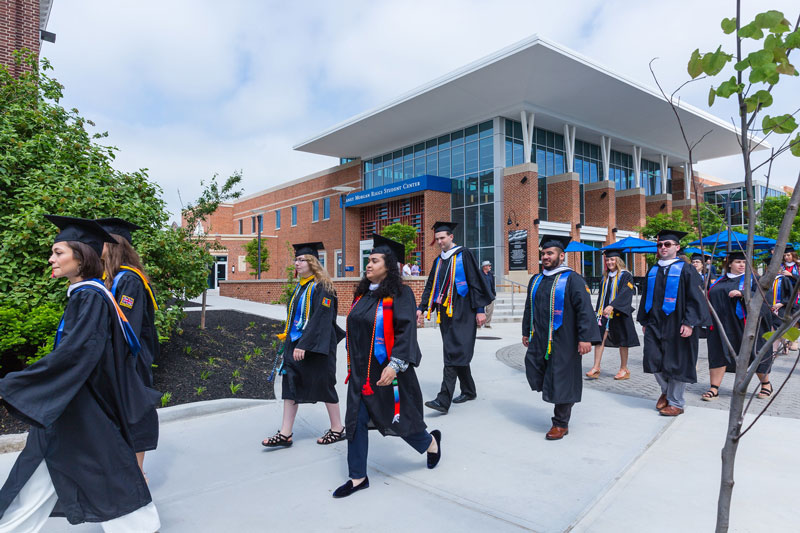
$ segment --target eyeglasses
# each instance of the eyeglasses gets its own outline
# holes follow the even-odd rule
[[[673,246],[675,246],[678,244],[668,241],[666,242],[659,242],[656,244],[657,248],[669,248]]]
[[[303,258],[297,258],[296,257],[295,262],[307,262],[307,260]]]

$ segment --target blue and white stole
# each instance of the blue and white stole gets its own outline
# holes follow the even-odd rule
[[[291,326],[289,334],[291,341],[296,341],[302,336],[304,329],[307,324],[310,311],[311,302],[317,281],[314,281],[305,285],[305,291],[298,295],[294,316],[291,322]],[[300,287],[299,282],[297,287]]]
[[[141,345],[132,327],[112,295],[101,281],[97,279],[86,280],[70,285],[67,292],[69,298],[73,293],[88,289],[98,292],[104,296],[113,306],[116,311],[117,318],[122,331],[131,353],[135,356],[140,352]],[[58,345],[62,337],[65,325],[63,314],[56,333],[54,344],[54,348]]]
[[[676,308],[677,294],[680,281],[681,271],[685,265],[685,261],[677,260],[669,266],[662,309],[668,317]],[[652,307],[656,277],[658,272],[661,267],[655,264],[648,273],[647,292],[645,306],[646,312],[649,312]]]
[[[547,352],[544,359],[548,360],[552,347],[552,340],[554,332],[560,328],[563,322],[564,301],[565,297],[566,286],[569,276],[573,272],[570,268],[556,274],[556,278],[551,291],[549,311],[549,324]],[[529,343],[532,339],[534,330],[534,316],[535,312],[534,303],[536,293],[544,275],[539,273],[534,280],[529,297],[531,313],[529,335]]]
[[[745,316],[745,312],[740,299],[736,304],[735,314],[740,320],[744,320]],[[738,288],[739,292],[743,294],[744,286],[744,279],[745,277],[743,273],[740,277]],[[729,276],[726,275],[722,276],[715,281],[709,289],[709,291],[718,283],[722,280]],[[753,276],[751,274],[751,290],[754,280]],[[781,286],[778,286],[779,291]]]

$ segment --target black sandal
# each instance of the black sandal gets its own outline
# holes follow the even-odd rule
[[[321,445],[326,445],[335,443],[343,440],[347,437],[344,436],[346,431],[344,427],[340,432],[335,432],[330,429],[321,437],[316,442]]]
[[[279,430],[276,434],[268,439],[262,440],[262,445],[265,447],[291,447],[294,441],[291,440],[293,433],[288,436],[283,435]]]
[[[757,396],[760,399],[765,399],[770,397],[773,391],[770,381],[761,383],[761,388]],[[765,387],[769,385],[769,388]]]
[[[718,391],[719,387],[711,384],[709,390],[704,393],[701,397],[702,401],[713,401],[717,399],[719,395]]]

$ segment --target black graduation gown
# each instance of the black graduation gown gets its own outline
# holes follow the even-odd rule
[[[578,342],[590,342],[595,345],[600,344],[602,340],[597,326],[596,317],[585,281],[579,274],[571,272],[565,288],[563,319],[561,327],[553,333],[551,353],[548,360],[545,359],[549,333],[551,292],[556,275],[544,276],[538,287],[533,304],[533,323],[534,333],[527,349],[525,359],[526,375],[532,390],[541,391],[543,400],[550,403],[559,404],[580,402],[583,382],[581,356],[578,352]],[[530,332],[531,308],[531,292],[536,275],[529,281],[522,325],[522,335],[527,338]]]
[[[373,355],[369,372],[373,395],[362,395],[362,388],[366,380],[376,309],[380,300],[371,292],[366,293],[351,310],[347,318],[348,348],[350,367],[345,424],[347,438],[352,439],[355,434],[355,427],[361,401],[365,403],[371,419],[371,428],[376,428],[384,435],[406,436],[423,431],[426,427],[423,418],[423,399],[414,368],[420,364],[421,354],[417,341],[415,298],[411,289],[404,285],[399,295],[393,298],[394,347],[390,356],[409,363],[408,368],[397,375],[400,404],[400,416],[398,422],[393,422],[394,412],[394,392],[392,386],[375,386],[383,369],[388,363],[388,359],[381,365]]]
[[[443,278],[449,264],[455,260],[457,254],[461,254],[464,271],[469,291],[465,297],[461,297],[453,286],[453,317],[448,317],[444,305],[432,304],[434,308],[438,307],[440,319],[439,325],[443,341],[443,357],[445,366],[468,366],[472,360],[477,329],[476,318],[477,310],[491,303],[494,299],[493,293],[481,271],[475,258],[469,249],[463,247],[447,259],[441,259],[440,276]],[[421,299],[419,309],[426,313],[429,298],[432,291],[435,268],[432,265]],[[432,311],[433,317],[437,311]]]
[[[777,329],[781,324],[787,310],[791,308],[790,303],[793,289],[792,278],[785,276],[778,276],[778,279],[780,298],[776,303],[780,303],[784,305],[779,309],[777,313],[772,313],[772,329]],[[771,306],[774,296],[774,289],[771,288],[767,296],[767,304]]]
[[[335,388],[336,380],[336,355],[337,345],[344,337],[344,332],[336,323],[338,301],[336,296],[326,291],[321,285],[317,284],[312,295],[309,319],[300,338],[293,342],[287,334],[283,356],[283,375],[282,398],[300,403],[314,403],[319,402],[338,403],[339,399]],[[305,349],[305,358],[300,361],[295,361],[293,356],[294,348]],[[300,302],[311,283],[302,288],[295,301]],[[288,309],[288,320],[292,320],[295,309]]]
[[[111,303],[101,294],[89,288],[75,293],[70,297],[64,315],[64,328],[60,343],[52,352],[23,371],[10,373],[0,381],[1,402],[11,414],[31,425],[26,445],[17,459],[0,493],[0,514],[4,512],[41,462],[45,460],[58,500],[52,516],[65,516],[71,524],[108,521],[130,513],[150,503],[151,497],[135,456],[129,424],[141,419],[158,396],[152,389],[146,389],[135,372],[134,364]]]
[[[634,347],[640,345],[632,318],[633,312],[632,301],[634,290],[633,277],[629,271],[623,271],[617,276],[621,276],[617,286],[617,293],[614,300],[610,302],[614,278],[608,278],[606,282],[606,288],[605,301],[601,303],[599,297],[595,313],[610,305],[615,308],[608,328],[608,335],[604,346],[615,348],[620,347]],[[608,320],[603,315],[599,325],[601,340],[605,332]]]
[[[159,346],[158,335],[155,324],[155,312],[153,303],[142,281],[136,273],[128,271],[120,279],[117,285],[115,298],[132,327],[140,342],[141,349],[136,358],[136,370],[146,387],[153,387],[152,365],[156,362],[159,352]],[[141,421],[134,423],[131,427],[134,443],[134,450],[139,453],[156,449],[159,435],[159,422],[155,403]]]
[[[643,351],[643,367],[645,373],[661,373],[668,380],[674,380],[687,383],[697,382],[696,365],[698,356],[700,327],[710,325],[710,316],[701,287],[702,279],[694,268],[686,264],[682,269],[677,293],[675,310],[668,316],[662,311],[668,267],[660,267],[656,275],[652,305],[649,313],[644,309],[647,296],[647,281],[645,284],[638,311],[637,320],[645,328]],[[680,329],[683,324],[693,327],[692,335],[685,338],[680,336]]]
[[[738,290],[742,275],[732,278],[725,276],[709,290],[709,301],[719,317],[729,341],[734,348],[738,350],[742,342],[744,327],[744,321],[739,319],[735,312],[737,301],[744,309],[744,300],[740,298],[730,298],[729,291]],[[709,329],[707,340],[709,368],[715,368],[726,367],[726,372],[736,373],[736,353],[731,353],[723,341],[715,323]],[[761,336],[770,329],[772,322],[772,314],[765,303],[761,311],[761,320],[756,336],[756,343],[750,361],[754,358],[755,354],[767,341]],[[760,363],[757,372],[762,373],[769,373],[772,363],[772,357],[768,356]]]

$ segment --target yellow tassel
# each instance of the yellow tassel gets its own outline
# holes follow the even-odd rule
[[[437,312],[436,319],[436,323],[439,324],[441,323],[441,313],[439,312]]]
[[[447,315],[452,318],[453,314],[453,308],[452,304],[448,306],[447,311]]]
[[[277,335],[277,338],[282,341],[285,340],[285,339],[287,335],[286,333],[282,333]]]

